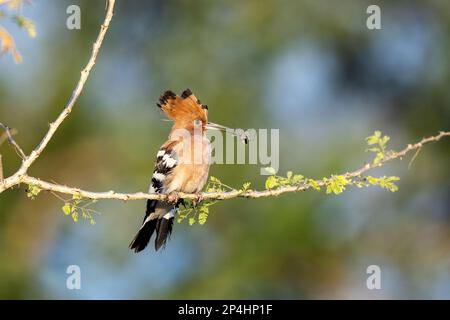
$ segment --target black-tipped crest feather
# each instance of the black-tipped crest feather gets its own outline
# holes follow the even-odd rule
[[[181,95],[182,98],[185,99],[187,98],[193,94],[191,90],[188,88],[184,90]]]

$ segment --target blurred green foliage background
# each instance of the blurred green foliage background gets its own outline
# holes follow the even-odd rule
[[[378,128],[392,137],[390,146],[395,149],[450,127],[450,2],[444,0],[412,1],[376,1],[381,8],[382,30],[366,29],[366,8],[374,1],[278,1],[260,0],[230,1],[156,1],[117,0],[115,14],[93,72],[75,108],[30,172],[34,177],[91,190],[146,191],[157,151],[171,128],[155,105],[160,94],[169,88],[179,93],[188,86],[209,108],[210,120],[232,127],[251,128],[280,128],[280,173],[290,170],[317,178],[358,168],[371,158],[365,152],[364,138]],[[150,248],[138,256],[126,248],[144,215],[145,202],[100,201],[93,206],[99,212],[94,227],[83,221],[76,224],[61,212],[62,201],[43,191],[34,201],[27,198],[24,186],[0,194],[0,298],[67,298],[71,299],[130,298],[450,298],[449,142],[445,140],[425,147],[408,171],[408,159],[387,166],[374,173],[400,175],[399,192],[393,193],[377,189],[349,190],[336,197],[313,191],[255,200],[236,199],[215,205],[205,226],[177,224],[166,250],[156,253]],[[0,57],[0,121],[19,131],[15,138],[27,153],[34,148],[68,100],[88,57],[104,14],[105,1],[39,1],[23,6],[20,11],[36,23],[37,37],[30,40],[24,31],[4,19],[0,22],[13,36],[24,61],[15,65],[10,55]],[[264,188],[264,177],[259,175],[260,165],[214,165],[210,173],[233,187],[250,180],[253,188]],[[82,290],[66,290],[66,268],[73,263],[82,267]],[[375,263],[382,270],[382,290],[366,289],[366,268]],[[66,29],[66,8],[72,4],[81,6],[82,30]],[[0,150],[6,175],[13,173],[21,161],[5,143]]]

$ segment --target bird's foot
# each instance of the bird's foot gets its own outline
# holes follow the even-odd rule
[[[203,193],[199,192],[195,194],[197,197],[197,198],[192,200],[193,204],[194,208],[195,207],[204,200],[204,198]]]
[[[167,198],[168,202],[174,203],[178,203],[178,202],[180,198],[179,194],[177,194],[179,193],[174,191],[169,194],[168,194]]]

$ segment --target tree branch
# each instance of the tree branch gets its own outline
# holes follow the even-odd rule
[[[106,8],[106,14],[103,22],[96,40],[93,45],[92,52],[87,64],[81,72],[80,78],[71,96],[63,110],[54,122],[50,124],[49,129],[41,141],[28,157],[26,156],[17,144],[13,146],[18,150],[23,160],[22,165],[15,174],[8,178],[4,179],[0,186],[0,193],[9,188],[23,182],[23,178],[27,176],[27,172],[30,167],[41,154],[59,127],[71,112],[73,107],[81,93],[88,78],[89,74],[95,63],[103,41],[113,15],[115,0],[108,0]],[[2,125],[8,133],[7,127]]]
[[[47,145],[61,124],[71,112],[74,105],[82,91],[87,80],[91,70],[95,64],[97,56],[102,44],[105,35],[107,31],[112,18],[115,0],[108,0],[107,12],[103,24],[102,24],[97,38],[93,45],[91,56],[86,66],[81,72],[80,78],[69,100],[64,109],[55,121],[51,123],[48,131],[37,147],[30,154],[19,170],[20,174],[26,173],[27,170],[40,155]]]
[[[165,201],[172,201],[173,196],[160,194],[155,194],[139,192],[135,193],[122,193],[113,191],[101,192],[94,192],[48,182],[26,175],[20,180],[24,183],[36,186],[43,190],[51,191],[63,194],[76,195],[84,198],[97,200],[106,199],[125,200],[123,201],[149,199]],[[226,192],[206,192],[198,194],[191,194],[179,193],[176,195],[180,198],[194,200],[206,199],[213,200],[223,200],[235,198],[256,198],[276,196],[286,193],[305,191],[314,187],[311,183],[305,183],[294,186],[286,186],[271,190],[265,190],[259,191],[251,190],[245,191],[237,190],[233,190]],[[387,163],[395,159],[401,159],[407,154],[418,149],[422,148],[425,144],[440,140],[441,138],[450,136],[450,132],[441,132],[437,135],[428,137],[414,144],[409,144],[403,149],[397,152],[393,151],[391,152],[377,164],[369,163],[354,171],[343,174],[341,175],[347,178],[355,178],[360,176],[370,170],[383,166]],[[324,180],[315,180],[316,185],[321,186],[325,185]]]

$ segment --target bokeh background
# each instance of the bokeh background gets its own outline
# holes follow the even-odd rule
[[[232,127],[280,129],[280,173],[290,170],[318,178],[355,169],[371,159],[363,139],[378,129],[391,136],[390,147],[395,149],[450,127],[450,2],[444,0],[426,1],[277,1],[257,0],[235,1],[156,1],[118,0],[115,15],[95,67],[72,114],[60,128],[46,150],[31,169],[30,174],[48,180],[92,190],[146,191],[156,152],[171,128],[154,104],[166,88],[179,92],[188,87],[210,108],[210,120]],[[408,170],[409,157],[372,173],[401,176],[398,193],[376,189],[350,189],[338,196],[311,191],[255,200],[236,199],[215,205],[205,226],[176,224],[168,248],[156,254],[151,248],[137,255],[126,248],[143,219],[145,202],[100,201],[92,207],[100,212],[93,226],[84,221],[75,223],[61,212],[62,201],[44,191],[34,201],[27,198],[24,186],[0,194],[0,298],[138,299],[169,298],[264,298],[309,299],[450,298],[449,140],[426,146]],[[24,61],[16,65],[10,55],[0,57],[0,121],[19,131],[15,138],[28,153],[39,141],[67,101],[88,58],[104,14],[105,1],[42,1],[23,6],[20,12],[35,22],[38,36],[33,39],[6,18],[0,21],[15,38]],[[251,180],[253,188],[264,188],[265,177],[259,175],[259,165],[214,165],[210,173],[233,187]],[[366,6],[376,3],[381,6],[382,30],[366,29]],[[82,290],[66,290],[66,267],[72,264],[81,266]],[[379,264],[382,274],[382,290],[366,289],[366,267]],[[82,30],[66,29],[66,8],[72,4],[81,6]],[[6,143],[0,148],[6,175],[15,171],[20,161]]]

